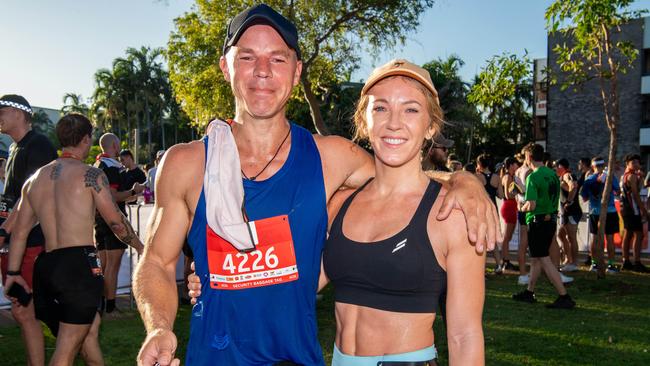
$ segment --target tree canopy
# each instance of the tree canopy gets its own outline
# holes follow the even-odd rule
[[[112,131],[124,141],[134,142],[133,129],[145,133],[146,138],[141,145],[143,149],[138,152],[148,160],[155,151],[178,141],[178,130],[188,126],[189,121],[181,111],[172,93],[167,70],[163,66],[163,49],[159,48],[139,47],[141,48],[128,48],[124,57],[115,58],[110,69],[100,69],[94,74],[95,86],[89,111],[90,116],[98,125],[102,131]],[[173,140],[165,134],[169,125],[173,126]],[[190,138],[189,134],[185,140]]]
[[[348,81],[352,72],[358,68],[360,52],[364,52],[375,55],[403,44],[408,33],[418,28],[421,14],[433,5],[433,0],[406,1],[402,0],[324,0],[302,1],[268,0],[268,4],[292,21],[298,29],[303,60],[303,71],[300,86],[294,90],[293,98],[307,102],[315,131],[324,134],[330,133],[330,129],[322,114],[328,109],[323,102],[341,82]],[[214,116],[229,117],[234,113],[234,103],[232,95],[217,66],[228,22],[235,14],[258,2],[249,0],[197,0],[196,10],[175,19],[176,28],[169,40],[167,54],[172,85],[182,107],[192,119],[194,124],[202,127]]]
[[[520,57],[514,54],[505,53],[501,55],[493,56],[481,70],[474,83],[468,96],[468,100],[479,108],[483,115],[485,121],[474,129],[473,137],[477,145],[477,149],[491,153],[491,155],[499,157],[512,156],[525,144],[529,142],[532,136],[532,116],[531,109],[533,101],[532,72],[532,62],[526,54]]]

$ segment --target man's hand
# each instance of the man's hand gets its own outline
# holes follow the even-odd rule
[[[443,220],[447,218],[454,208],[462,209],[467,225],[468,237],[470,241],[475,244],[478,252],[484,252],[487,243],[487,250],[493,250],[497,241],[503,241],[499,218],[495,207],[480,182],[473,174],[466,172],[455,172],[450,177],[448,183],[448,192],[444,198],[440,211],[437,217],[438,220]]]
[[[191,266],[192,273],[188,277],[188,295],[190,296],[192,305],[196,305],[197,299],[201,294],[201,285],[200,278],[195,272],[195,263],[192,261]]]
[[[22,306],[18,301],[18,299],[10,296],[9,297],[8,293],[14,283],[18,284],[24,288],[26,292],[31,293],[33,292],[22,276],[18,275],[16,276],[12,275],[8,275],[4,287],[4,294],[13,304],[18,306]]]
[[[132,190],[137,194],[139,194],[143,192],[145,188],[145,185],[135,182],[132,188]]]
[[[149,333],[143,344],[137,357],[137,365],[142,366],[150,366],[154,365],[167,366],[180,366],[180,360],[173,357],[177,347],[177,338],[171,330],[161,329],[157,329]]]

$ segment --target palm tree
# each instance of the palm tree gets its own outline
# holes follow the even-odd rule
[[[75,113],[79,113],[84,115],[88,115],[89,108],[87,104],[82,101],[83,99],[81,95],[72,93],[66,93],[63,98],[63,103],[64,105],[61,110],[62,114]]]
[[[120,119],[119,116],[120,101],[119,96],[120,91],[116,82],[115,77],[112,71],[108,69],[100,69],[94,74],[95,82],[95,90],[92,98],[93,102],[90,108],[90,112],[94,120],[100,124],[105,131],[109,128],[115,131],[117,127],[118,136],[122,136]]]
[[[165,84],[161,77],[162,74],[167,73],[163,69],[162,63],[158,60],[162,57],[163,52],[163,48],[151,48],[142,46],[140,49],[130,48],[127,49],[127,60],[132,64],[134,69],[135,81],[138,87],[138,96],[142,99],[144,117],[147,127],[147,140],[149,148],[152,149],[152,107],[156,107],[161,105],[161,95],[162,85]]]
[[[95,74],[95,90],[92,98],[93,102],[90,111],[95,121],[106,129],[110,127],[122,139],[124,130],[131,132],[134,126],[139,132],[142,124],[147,125],[147,143],[145,151],[151,153],[155,148],[152,140],[160,141],[159,146],[166,147],[166,126],[164,121],[169,120],[178,121],[182,115],[173,110],[176,103],[169,80],[168,72],[163,68],[161,57],[163,50],[159,48],[152,49],[147,47],[127,49],[125,57],[114,59],[111,69],[100,69]],[[152,136],[156,127],[160,127],[160,135]]]

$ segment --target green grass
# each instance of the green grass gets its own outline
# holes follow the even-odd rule
[[[516,284],[516,275],[488,275],[484,321],[486,352],[486,364],[493,365],[650,365],[650,275],[643,275],[624,273],[609,276],[604,280],[596,280],[594,274],[582,272],[575,274],[576,282],[568,290],[578,304],[577,308],[571,311],[545,309],[544,304],[554,300],[556,294],[544,278],[537,291],[538,304],[516,303],[511,298],[511,294],[521,289]],[[107,365],[132,365],[144,336],[142,324],[135,312],[126,312],[117,318],[106,320],[102,326],[100,338]],[[332,292],[329,287],[324,293],[324,300],[318,303],[320,339],[327,361],[331,359],[335,328]],[[0,365],[25,365],[23,350],[18,327],[0,328]],[[178,356],[184,358],[184,346],[188,339],[190,307],[182,306],[177,317],[176,328],[180,346]],[[443,322],[439,319],[434,326],[441,364],[447,364],[446,343]],[[50,356],[54,345],[54,339],[48,331],[46,344]]]

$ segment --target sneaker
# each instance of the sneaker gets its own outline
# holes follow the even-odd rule
[[[623,260],[622,267],[621,265],[621,270],[626,271],[630,271],[634,270],[634,265],[628,260]]]
[[[519,270],[519,267],[514,265],[508,260],[509,261],[505,261],[505,263],[503,267],[504,270],[517,271]]]
[[[567,264],[560,269],[560,271],[565,272],[573,272],[578,270],[578,269],[577,265],[569,263],[570,264]]]
[[[560,276],[563,284],[565,284],[570,283],[574,281],[574,278],[572,277],[566,276],[561,273],[560,272]]]
[[[512,295],[512,298],[517,301],[525,302],[530,303],[534,303],[537,301],[535,295],[535,293],[530,291],[526,289],[524,289],[524,290],[518,293]]]
[[[590,272],[596,272],[598,271],[598,267],[596,263],[592,263],[590,268]]]
[[[614,274],[619,273],[619,269],[615,266],[611,264],[609,264],[606,269],[606,273],[610,274]]]
[[[527,275],[522,275],[518,276],[518,284],[521,285],[527,285],[529,281],[529,274],[525,274]]]
[[[573,309],[576,304],[567,293],[566,295],[562,296],[558,296],[558,297],[554,302],[550,304],[546,304],[545,307],[549,308],[558,309]]]
[[[503,273],[503,267],[501,265],[497,265],[497,266],[494,271],[495,274],[499,275]]]
[[[636,272],[645,273],[646,273],[650,272],[650,270],[644,265],[640,262],[636,262],[633,266],[632,270]]]
[[[592,265],[592,258],[591,256],[587,256],[587,258],[584,263],[585,266],[589,266],[588,267]]]

